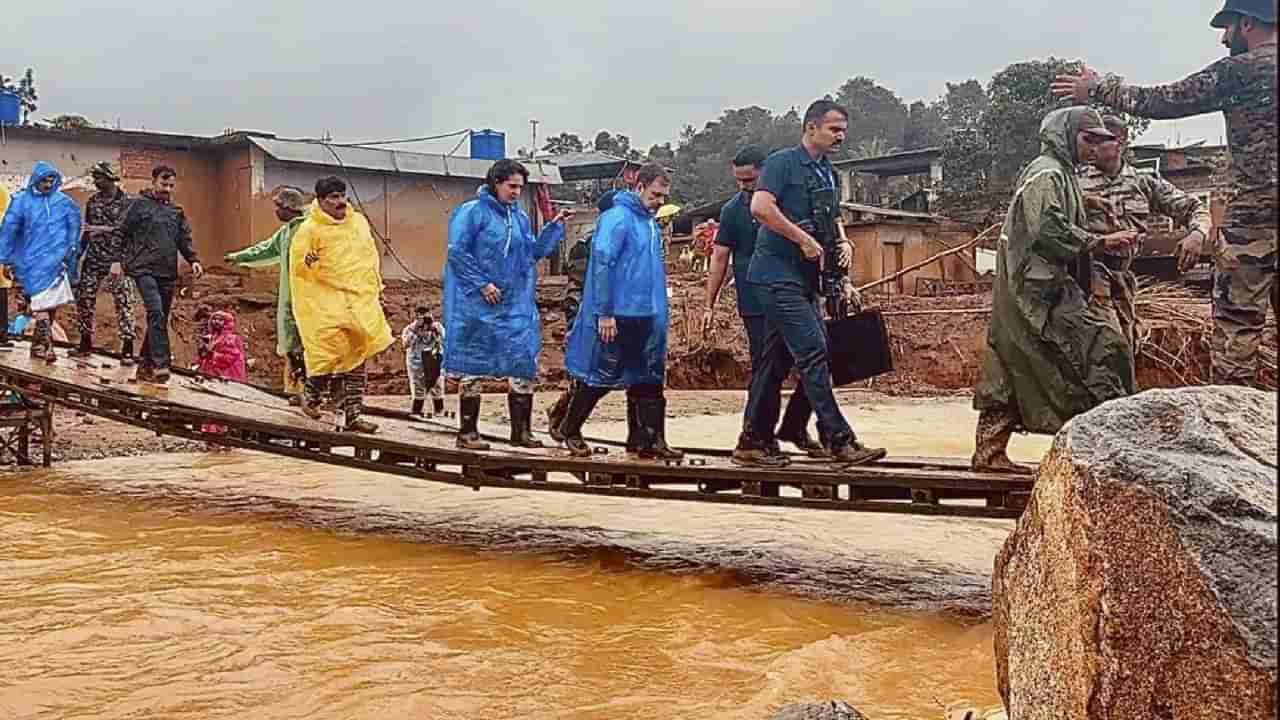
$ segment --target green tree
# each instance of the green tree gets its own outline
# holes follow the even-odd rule
[[[980,127],[983,116],[990,104],[986,91],[982,84],[974,78],[961,83],[946,83],[947,91],[941,102],[940,111],[944,125],[949,129],[975,129]]]
[[[916,101],[910,105],[904,130],[902,148],[907,151],[940,146],[945,136],[945,126],[942,114],[942,102],[927,104],[922,101]]]
[[[850,79],[841,86],[836,96],[836,101],[850,111],[849,130],[845,143],[844,154],[847,156],[858,151],[866,143],[879,139],[883,146],[891,149],[904,147],[904,133],[909,113],[907,106],[894,92],[877,84],[870,78],[859,76]]]
[[[625,135],[619,134],[615,135],[605,130],[601,130],[596,136],[593,144],[593,148],[598,151],[624,158],[628,158],[632,150],[629,137]]]
[[[582,152],[585,148],[585,144],[577,134],[562,132],[560,135],[548,138],[542,149],[543,152],[547,152],[554,155],[561,155],[578,152]]]
[[[676,153],[670,142],[660,144],[655,144],[651,146],[646,156],[647,161],[658,163],[666,167],[673,167],[675,163]]]
[[[49,119],[45,122],[52,128],[63,130],[69,130],[93,128],[94,124],[85,117],[80,115],[62,114]]]
[[[796,144],[801,135],[801,118],[795,108],[780,116],[759,106],[726,110],[718,119],[708,122],[700,130],[687,124],[681,133],[675,153],[676,183],[672,193],[678,202],[698,204],[718,199],[732,192],[734,187],[730,166],[733,157],[746,145],[756,145],[767,152]]]

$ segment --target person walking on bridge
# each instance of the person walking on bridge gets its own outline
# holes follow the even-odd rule
[[[1054,434],[1071,418],[1106,401],[1134,393],[1133,353],[1114,307],[1103,293],[1109,291],[1109,276],[1095,277],[1091,253],[1098,249],[1121,255],[1136,241],[1136,230],[1122,230],[1104,236],[1090,232],[1075,167],[1093,161],[1101,144],[1115,141],[1096,111],[1082,106],[1053,111],[1043,120],[1040,131],[1041,153],[1022,171],[999,238],[992,314],[973,406],[979,411],[972,468],[976,471],[1016,472],[1021,469],[1007,457],[1007,445],[1014,431]]]
[[[90,173],[98,191],[87,202],[85,212],[85,240],[82,250],[81,282],[77,288],[77,311],[80,337],[77,349],[70,354],[74,357],[88,357],[93,353],[96,319],[97,294],[104,281],[112,297],[116,314],[117,329],[121,342],[121,366],[133,365],[136,326],[133,314],[133,281],[122,274],[112,274],[111,268],[121,262],[123,241],[120,225],[128,205],[128,196],[119,186],[120,179],[108,162],[101,162],[91,168]]]
[[[1280,285],[1277,281],[1277,239],[1280,234],[1280,200],[1278,196],[1278,148],[1277,11],[1276,0],[1227,0],[1222,10],[1212,17],[1210,26],[1223,30],[1221,41],[1231,54],[1197,73],[1173,83],[1148,87],[1131,86],[1118,76],[1101,77],[1086,68],[1082,75],[1060,75],[1050,88],[1057,97],[1105,105],[1117,111],[1154,119],[1173,119],[1221,111],[1226,121],[1233,195],[1223,218],[1222,237],[1214,252],[1216,271],[1212,301],[1214,326],[1211,344],[1211,362],[1214,383],[1255,385],[1259,366],[1259,351],[1266,322],[1268,300],[1274,314],[1280,314]],[[1198,260],[1201,248],[1184,245],[1181,252],[1184,269]]]
[[[172,358],[169,336],[169,320],[177,279],[177,265],[179,254],[188,262],[196,278],[202,277],[204,270],[193,247],[191,227],[182,208],[173,201],[177,183],[177,171],[161,164],[152,170],[152,185],[130,203],[121,223],[122,247],[121,262],[112,265],[111,273],[118,276],[125,272],[134,280],[146,308],[147,328],[136,373],[138,382],[168,383]]]
[[[53,346],[52,328],[58,307],[74,302],[73,286],[78,283],[79,242],[81,231],[81,216],[79,208],[71,198],[60,191],[63,176],[52,164],[42,161],[36,163],[26,187],[11,200],[0,227],[0,263],[12,265],[17,279],[30,299],[30,308],[36,318],[30,356],[52,363],[57,361]]]
[[[316,181],[314,202],[310,205],[305,219],[294,235],[289,248],[290,294],[304,353],[307,376],[303,412],[313,419],[320,419],[322,399],[328,394],[338,407],[338,429],[345,432],[375,433],[378,426],[361,418],[367,381],[366,361],[394,343],[381,303],[383,285],[379,253],[367,219],[348,205],[346,182],[332,175]]]
[[[422,417],[426,399],[429,394],[433,402],[432,415],[442,415],[444,410],[444,386],[442,369],[445,335],[444,327],[433,318],[425,306],[415,308],[415,320],[403,329],[400,338],[406,353],[406,369],[409,375],[411,398],[411,415]]]
[[[509,379],[508,408],[511,426],[511,443],[518,447],[542,447],[531,433],[533,390],[542,343],[540,317],[537,309],[535,263],[554,254],[565,235],[565,220],[572,216],[571,210],[561,210],[535,238],[528,215],[517,205],[530,173],[521,163],[504,158],[490,168],[476,198],[467,201],[454,210],[449,221],[448,255],[444,270],[444,324],[447,331],[443,367],[460,381],[458,448],[485,451],[489,445],[481,441],[478,432],[482,382],[485,377]]]
[[[669,447],[665,439],[666,401],[664,391],[668,325],[668,300],[662,236],[654,216],[671,192],[671,180],[665,168],[650,163],[639,170],[638,191],[617,193],[612,207],[600,217],[593,239],[582,305],[568,336],[566,359],[567,370],[574,379],[568,408],[558,431],[573,456],[586,457],[592,452],[582,436],[582,427],[599,401],[613,388],[627,388],[628,452],[641,459],[674,460],[682,458],[684,453]]]
[[[303,190],[287,186],[277,190],[273,197],[276,217],[282,224],[270,237],[242,250],[226,254],[225,261],[230,265],[249,268],[279,266],[276,318],[276,354],[285,360],[284,381],[285,391],[291,394],[291,404],[301,404],[306,372],[304,353],[291,301],[289,252],[294,236],[304,221],[307,205]]]

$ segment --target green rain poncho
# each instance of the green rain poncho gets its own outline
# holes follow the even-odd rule
[[[276,316],[277,354],[283,357],[300,348],[299,333],[291,306],[290,295],[289,250],[293,235],[304,220],[306,216],[295,219],[281,226],[271,237],[245,249],[227,254],[224,259],[227,263],[241,267],[256,268],[280,265]]]
[[[1132,394],[1135,385],[1132,353],[1112,306],[1091,301],[1089,246],[1098,237],[1087,231],[1083,199],[1075,176],[1076,138],[1081,116],[1093,110],[1077,106],[1048,114],[1041,126],[1042,153],[1022,171],[999,240],[992,317],[974,401],[976,410],[1014,409],[1020,413],[1022,429],[1037,433],[1056,433],[1069,419],[1106,401]]]

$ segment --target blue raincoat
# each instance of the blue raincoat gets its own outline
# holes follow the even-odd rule
[[[12,265],[16,276],[28,296],[35,296],[54,286],[65,271],[72,286],[79,282],[78,266],[81,228],[81,214],[78,205],[68,196],[60,191],[62,176],[52,164],[41,161],[36,164],[25,189],[14,195],[0,226],[0,263]],[[35,189],[40,180],[51,175],[55,178],[53,189],[48,194],[39,194]]]
[[[593,237],[581,307],[567,340],[566,365],[571,376],[591,386],[612,387],[648,384],[663,385],[667,348],[668,313],[667,288],[661,232],[654,218],[634,191],[616,194],[613,206],[600,217]],[[597,319],[612,316],[619,320],[619,337],[606,346],[597,336]],[[626,330],[644,327],[644,338],[623,338]]]
[[[555,253],[566,232],[563,223],[549,223],[535,240],[528,215],[517,206],[505,206],[485,187],[481,187],[476,198],[460,205],[451,215],[448,231],[448,255],[444,272],[443,319],[446,332],[443,366],[447,372],[462,375],[535,379],[541,344],[540,319],[536,303],[535,266],[538,261]],[[501,291],[502,299],[497,305],[487,304],[480,289],[491,283]]]

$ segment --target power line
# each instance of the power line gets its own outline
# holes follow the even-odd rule
[[[295,142],[329,145],[339,147],[357,147],[383,145],[405,144],[445,139],[470,134],[472,130],[468,129],[437,135],[409,138],[357,142],[337,143],[321,138],[281,138],[281,140]]]

